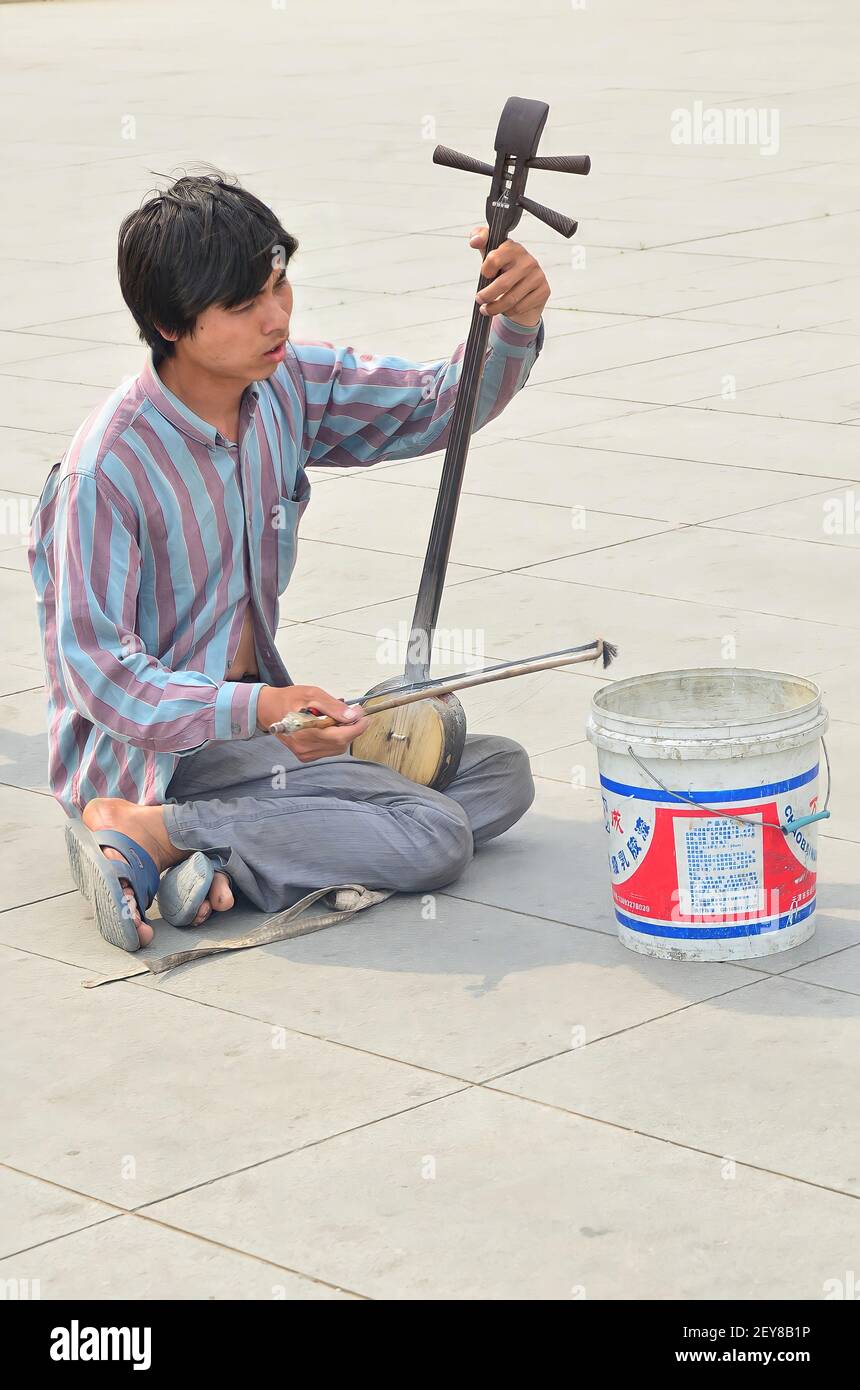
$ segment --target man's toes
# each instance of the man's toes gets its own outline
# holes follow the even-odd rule
[[[212,909],[209,901],[207,897],[202,903],[192,923],[193,926],[198,926],[203,924],[211,914]]]
[[[137,929],[140,945],[144,947],[150,944],[154,936],[153,929],[147,924],[142,922],[139,907],[130,884],[123,879],[120,880],[129,913]],[[125,864],[127,860],[115,849],[107,847],[103,851],[105,857]]]
[[[229,877],[224,873],[215,871],[208,897],[213,909],[219,912],[229,910],[234,904],[234,897],[231,889]]]
[[[141,947],[147,947],[153,940],[154,936],[154,932],[151,926],[146,923],[138,921],[136,924]]]

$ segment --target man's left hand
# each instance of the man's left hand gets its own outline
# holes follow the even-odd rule
[[[476,299],[485,315],[502,314],[523,326],[534,327],[539,324],[542,312],[551,294],[547,279],[537,260],[519,243],[507,240],[484,258],[481,267],[481,276],[493,281],[476,294]],[[482,252],[486,246],[489,232],[487,224],[474,228],[469,240],[470,245]]]

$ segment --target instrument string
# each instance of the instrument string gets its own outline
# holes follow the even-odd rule
[[[452,457],[461,450],[474,416],[478,370],[483,353],[481,348],[482,328],[479,306],[474,303],[472,321],[464,354],[463,365],[449,444]],[[394,708],[389,737],[395,742],[395,767],[401,771],[405,756],[410,753],[409,736],[409,725],[419,718],[418,706],[403,705]],[[505,215],[513,209],[494,208],[490,218],[485,256],[500,245],[503,237]],[[425,669],[429,672],[434,631],[425,631],[420,636],[427,646]],[[448,540],[449,550],[451,538],[449,534]]]

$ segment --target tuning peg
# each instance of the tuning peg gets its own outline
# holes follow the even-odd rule
[[[585,175],[590,172],[591,164],[590,155],[572,155],[570,156],[554,156],[536,157],[527,162],[529,169],[540,169]]]
[[[578,224],[575,220],[522,196],[519,200],[518,206],[529,212],[566,238],[570,238],[575,234]]]

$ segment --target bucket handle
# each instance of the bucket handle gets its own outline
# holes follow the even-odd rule
[[[627,745],[627,752],[643,772],[658,786],[670,796],[679,801],[685,802],[710,815],[729,819],[741,824],[759,827],[766,825],[779,830],[785,834],[790,834],[803,827],[820,820],[830,818],[829,803],[831,791],[831,773],[830,762],[825,739],[821,734],[821,743],[824,754],[827,774],[827,786],[824,806],[821,811],[783,824],[761,821],[708,807],[683,794],[672,791],[646,766],[633,750],[631,745]]]

